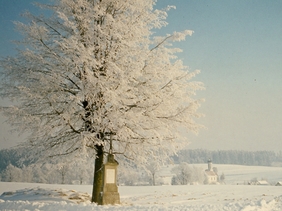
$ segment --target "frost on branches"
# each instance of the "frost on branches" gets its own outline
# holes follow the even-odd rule
[[[165,20],[170,7],[163,10],[157,10],[153,8],[156,4],[156,0],[137,0],[133,1],[117,0],[58,0],[50,5],[37,5],[42,8],[53,11],[50,16],[35,16],[26,12],[25,17],[29,20],[28,24],[16,23],[17,28],[25,37],[18,43],[21,45],[16,56],[3,58],[0,63],[2,75],[0,89],[1,97],[13,100],[14,106],[1,109],[13,126],[31,134],[25,144],[30,147],[41,158],[59,156],[93,156],[96,152],[98,147],[102,147],[103,151],[108,151],[110,136],[113,140],[113,149],[115,153],[120,153],[139,162],[144,163],[153,157],[164,159],[188,143],[185,137],[186,132],[198,132],[200,126],[193,120],[201,115],[197,113],[200,101],[193,98],[197,90],[203,89],[202,83],[190,81],[199,71],[190,72],[176,56],[181,50],[172,46],[173,41],[183,41],[187,35],[192,35],[192,31],[177,32],[161,37],[152,36],[154,31],[167,25]]]

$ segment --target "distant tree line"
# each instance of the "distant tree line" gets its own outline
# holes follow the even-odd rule
[[[10,164],[12,164],[14,166],[19,167],[19,161],[23,155],[23,154],[18,152],[17,150],[11,149],[2,149],[4,150],[0,150],[0,172],[4,170]]]
[[[205,163],[209,159],[211,159],[213,163],[222,164],[232,164],[243,165],[264,166],[270,166],[274,163],[277,162],[277,163],[282,162],[282,152],[276,153],[272,151],[251,151],[229,150],[219,150],[215,151],[200,149],[186,149],[178,152],[178,155],[173,157],[174,163],[179,163],[186,162],[192,164],[201,163]]]
[[[93,180],[92,175],[94,165],[81,160],[75,161],[71,163],[61,163],[59,162],[35,164],[27,160],[21,162],[27,151],[12,148],[0,150],[0,181],[13,182],[27,182],[50,183],[57,183],[68,184],[72,183],[85,184],[92,184]],[[196,182],[202,183],[203,178],[198,175],[202,175],[200,170],[191,167],[187,167],[188,164],[206,163],[208,159],[212,159],[213,163],[222,164],[252,165],[269,166],[275,164],[282,166],[282,152],[276,153],[269,151],[258,151],[254,152],[234,150],[222,150],[214,151],[199,149],[189,149],[179,151],[177,156],[172,157],[175,164],[181,164],[186,163],[186,165],[181,165],[173,170],[176,174],[173,179],[172,184],[178,184]],[[136,166],[124,165],[125,162],[121,162],[118,173],[118,181],[120,185],[159,185],[163,183],[157,176],[160,166],[153,161],[144,168],[139,168]],[[70,171],[70,169],[76,169],[76,171]],[[120,161],[122,158],[118,158]],[[185,181],[183,178],[185,175]]]
[[[216,150],[216,151],[200,149],[186,149],[178,152],[177,156],[172,157],[174,163],[181,163],[186,162],[191,164],[202,163],[206,163],[208,159],[212,159],[213,163],[220,164],[232,164],[243,165],[266,166],[271,166],[273,163],[278,162],[276,163],[282,162],[282,151],[276,153],[272,151],[253,151],[227,150]],[[9,164],[14,166],[20,168],[24,165],[27,166],[32,164],[32,162],[24,159],[24,162],[21,162],[21,160],[26,154],[25,150],[21,149],[22,150],[11,148],[13,149],[4,149],[0,150],[0,172],[6,169]]]
[[[52,164],[48,163],[40,164],[32,164],[28,166],[24,165],[20,167],[13,166],[15,165],[9,164],[0,174],[0,181],[7,182],[30,182],[35,183],[58,184],[91,184],[93,180],[92,179],[93,166],[87,166],[88,170],[83,168],[87,165],[84,163],[79,162],[77,163],[72,163],[71,165],[65,164]],[[76,169],[76,171],[71,171],[71,169]]]
[[[54,159],[53,163],[34,163],[34,161],[23,159],[27,152],[23,149],[17,149],[14,148],[10,149],[6,149],[0,150],[0,181],[7,182],[33,182],[37,183],[60,184],[93,184],[93,179],[94,163],[90,163],[85,160],[77,159],[71,162],[67,163],[63,163],[58,160]],[[125,165],[123,164],[127,162],[123,162],[119,165],[118,176],[118,183],[121,185],[154,185],[154,181],[152,179],[151,172],[143,168],[138,168],[135,166]],[[121,161],[123,157],[119,157],[118,160]],[[156,168],[157,170],[160,168]]]

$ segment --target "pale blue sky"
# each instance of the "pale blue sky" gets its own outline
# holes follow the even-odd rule
[[[200,110],[207,115],[201,122],[209,129],[200,132],[199,136],[191,139],[190,148],[224,149],[267,150],[282,150],[282,126],[282,114],[281,110],[282,104],[282,58],[282,1],[247,0],[223,0],[219,1],[201,0],[186,1],[182,0],[163,0],[158,3],[162,5],[171,4],[176,5],[177,9],[170,12],[168,30],[182,30],[187,28],[195,31],[194,35],[179,45],[185,50],[181,57],[185,63],[193,69],[201,69],[201,74],[196,78],[206,83],[206,90],[199,95],[207,99]]]
[[[167,5],[175,5],[177,10],[171,10],[167,20],[169,24],[166,28],[161,30],[162,33],[168,33],[190,29],[195,31],[192,37],[188,37],[185,42],[176,45],[185,50],[179,56],[191,70],[200,69],[202,73],[195,78],[205,83],[207,90],[199,92],[198,96],[206,99],[200,110],[207,116],[199,121],[206,126],[207,130],[202,130],[197,137],[193,136],[189,137],[192,143],[189,147],[208,149],[271,150],[277,151],[282,149],[282,111],[282,97],[281,93],[282,87],[282,0],[273,0],[269,1],[259,0],[159,0],[156,6],[161,8]],[[17,38],[11,21],[20,19],[19,14],[27,9],[34,11],[35,7],[30,4],[34,0],[0,0],[0,47],[0,56],[14,53],[13,47],[8,41]],[[8,127],[0,121],[1,127],[0,149],[13,144],[15,139],[19,140],[22,138],[13,136],[6,132]],[[49,2],[46,0],[42,0],[39,2]]]

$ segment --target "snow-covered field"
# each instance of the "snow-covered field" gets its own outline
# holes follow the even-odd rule
[[[83,185],[55,185],[41,184],[19,183],[0,183],[0,210],[21,210],[25,211],[29,210],[44,211],[65,210],[69,211],[80,210],[141,210],[193,210],[222,211],[220,210],[233,211],[239,210],[246,211],[269,211],[282,210],[282,186],[258,186],[242,185],[244,181],[250,180],[255,177],[259,179],[262,177],[274,182],[273,180],[282,181],[282,168],[274,167],[255,167],[228,165],[213,165],[218,168],[219,172],[223,171],[226,176],[226,185],[199,185],[177,186],[154,186],[156,187],[146,186],[141,187],[135,186],[120,186],[119,191],[121,198],[121,205],[111,206],[99,206],[91,204],[89,201],[91,190],[91,186]]]

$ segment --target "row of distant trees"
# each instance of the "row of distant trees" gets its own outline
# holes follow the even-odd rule
[[[208,159],[212,159],[213,163],[222,164],[228,164],[249,165],[270,166],[276,163],[282,162],[282,152],[276,153],[272,151],[257,151],[253,152],[249,151],[231,150],[219,150],[215,151],[199,149],[187,149],[185,150],[181,150],[177,155],[172,158],[175,163],[181,163],[186,162],[191,164],[202,163],[206,163]],[[18,149],[2,149],[0,152],[0,174],[10,164],[21,169],[24,165],[28,166],[32,164],[32,161],[25,160],[23,164],[20,160],[24,157],[25,153],[24,150]],[[153,174],[155,174],[154,171],[158,167],[152,163],[147,166],[147,170]],[[92,166],[91,162],[89,165]]]
[[[8,165],[0,174],[0,181],[11,182],[25,182],[36,183],[59,184],[92,184],[93,182],[92,173],[94,169],[89,163],[81,161],[69,164],[52,164],[48,163],[40,164],[33,164],[26,166],[17,167],[11,164]],[[164,182],[158,173],[160,169],[156,167],[154,172],[151,167],[155,165],[153,164],[147,166],[147,168],[135,168],[121,165],[118,172],[118,181],[119,185],[133,186],[136,185],[162,185]],[[185,162],[177,165],[171,170],[174,175],[171,180],[171,184],[174,185],[201,184],[206,184],[205,179],[206,180],[204,172],[202,168],[196,167]],[[218,182],[224,182],[224,174],[218,177]],[[216,173],[217,169],[215,169]]]
[[[26,182],[35,183],[58,184],[91,184],[92,179],[90,178],[93,172],[93,168],[84,169],[85,165],[81,165],[53,164],[46,163],[44,164],[34,164],[27,166],[23,165],[22,167],[17,167],[11,164],[8,165],[5,170],[0,173],[0,180],[7,182]],[[71,171],[74,167],[78,171]]]
[[[35,163],[27,165],[21,164],[13,160],[16,164],[14,165],[10,163],[4,168],[0,171],[0,181],[7,182],[26,182],[35,183],[58,184],[93,184],[93,178],[94,164],[81,160],[69,163]],[[161,181],[155,182],[152,176],[152,172],[147,169],[143,168],[139,168],[131,166],[127,166],[120,164],[118,171],[118,183],[121,185],[133,186],[134,185],[158,185],[162,184]]]
[[[26,160],[23,164],[21,161],[25,154],[25,152],[18,149],[6,149],[4,150],[0,150],[0,177],[1,181],[14,182],[27,182],[50,183],[56,183],[69,184],[73,183],[80,184],[93,184],[93,179],[92,174],[94,165],[81,159],[71,163],[46,163],[36,164]],[[208,159],[212,159],[214,163],[223,164],[259,165],[271,165],[276,162],[282,162],[282,153],[276,153],[269,151],[262,151],[254,152],[229,150],[223,151],[212,151],[199,149],[191,150],[183,150],[179,152],[177,157],[173,157],[174,162],[181,164],[172,170],[176,174],[172,179],[172,184],[177,185],[192,183],[204,183],[204,177],[202,169],[198,169],[188,164],[197,163],[205,163]],[[152,162],[141,168],[135,166],[126,165],[124,161],[120,163],[118,174],[118,181],[120,185],[158,185],[163,184],[158,175],[160,167],[158,163]],[[219,175],[219,180],[224,180],[224,175]]]
[[[213,163],[222,164],[231,164],[244,165],[265,166],[270,166],[274,164],[272,163],[277,163],[282,162],[282,152],[276,153],[272,151],[253,151],[231,150],[219,150],[215,151],[200,149],[187,149],[185,150],[181,150],[178,155],[173,157],[175,163],[187,162],[195,164],[196,163],[206,163],[208,159],[212,159]]]
[[[94,164],[82,159],[77,159],[66,163],[59,160],[52,162],[38,163],[32,160],[25,160],[26,151],[21,148],[13,149],[6,149],[0,150],[0,181],[11,182],[33,182],[37,183],[60,184],[93,184],[93,178]],[[120,185],[154,185],[156,184],[154,180],[155,174],[159,167],[156,163],[149,164],[146,166],[138,167],[126,161],[123,156],[117,157],[120,162],[118,170],[118,181]],[[159,180],[157,184],[162,184]]]

